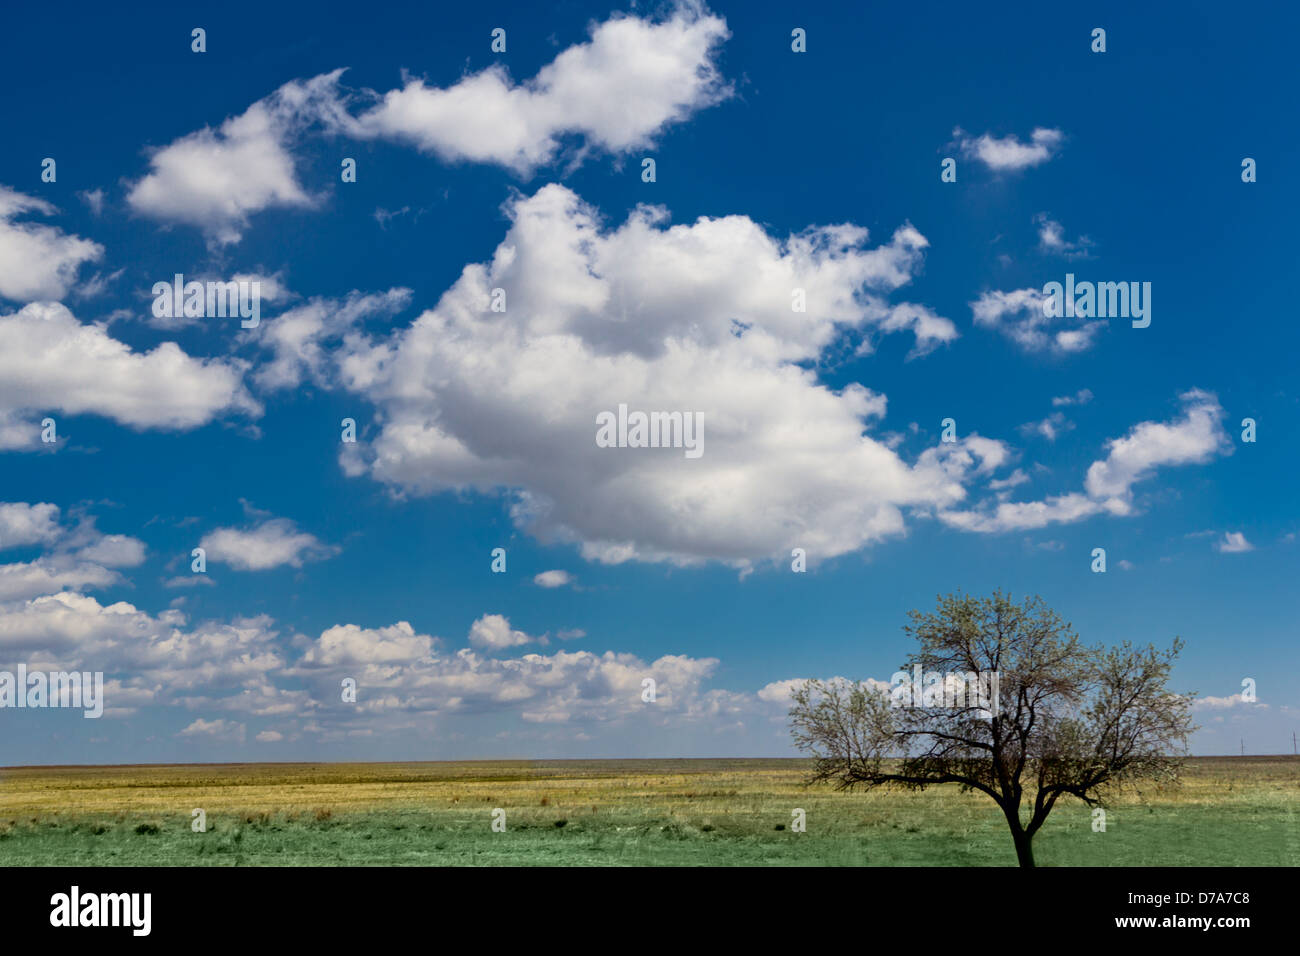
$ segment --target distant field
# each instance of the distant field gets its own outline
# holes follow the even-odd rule
[[[147,766],[0,769],[0,865],[1015,865],[1006,824],[990,800],[948,786],[921,793],[844,793],[802,785],[805,761],[768,759]],[[1060,803],[1034,844],[1039,865],[1098,866],[1300,865],[1300,758],[1194,758],[1181,788],[1127,796],[1109,809],[1106,833],[1093,833],[1090,810],[1077,802]],[[194,807],[207,811],[207,833],[190,831]],[[807,833],[790,832],[793,809],[806,810]],[[505,809],[507,832],[491,832],[491,811]]]

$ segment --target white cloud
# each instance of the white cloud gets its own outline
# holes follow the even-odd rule
[[[0,503],[0,550],[27,545],[41,545],[46,552],[33,561],[0,565],[0,601],[30,598],[69,589],[100,589],[122,583],[122,578],[110,568],[133,567],[143,562],[146,550],[143,541],[120,534],[106,535],[96,529],[94,517],[81,516],[75,527],[64,527],[59,523],[60,511],[54,504]]]
[[[322,544],[314,535],[298,530],[295,524],[287,519],[270,519],[248,528],[219,528],[204,536],[200,542],[208,561],[228,564],[238,570],[251,571],[267,570],[284,565],[300,568],[305,561],[325,559],[338,552],[338,548]]]
[[[714,64],[716,49],[729,35],[724,21],[693,2],[682,2],[660,22],[620,14],[592,28],[590,41],[564,50],[527,83],[515,84],[504,67],[497,64],[444,89],[411,78],[356,117],[348,112],[347,100],[360,98],[339,88],[342,69],[286,84],[215,128],[204,127],[152,152],[149,172],[131,186],[126,201],[135,212],[165,223],[181,223],[201,228],[212,245],[238,243],[254,214],[269,208],[305,208],[320,204],[301,184],[293,149],[296,140],[313,127],[359,139],[389,139],[407,142],[447,159],[502,164],[524,174],[555,159],[568,138],[581,140],[574,161],[593,149],[618,154],[651,146],[660,131],[732,95]],[[102,207],[102,194],[84,194],[93,209]]]
[[[1223,539],[1216,543],[1215,548],[1222,553],[1244,553],[1254,550],[1254,546],[1248,541],[1243,532],[1225,532]]]
[[[963,530],[990,533],[1041,528],[1056,523],[1070,523],[1108,511],[1113,514],[1125,513],[1122,508],[1093,500],[1082,494],[1076,492],[1031,502],[1001,502],[991,512],[963,511],[941,512],[939,516],[945,523]]]
[[[79,191],[77,194],[83,201],[91,211],[93,215],[98,216],[102,215],[104,205],[105,195],[102,189]]]
[[[65,592],[24,601],[0,601],[0,656],[17,655],[34,667],[53,666],[106,671],[106,714],[124,714],[142,706],[179,707],[202,713],[179,733],[185,738],[241,740],[249,717],[281,721],[278,726],[260,728],[262,734],[296,737],[300,731],[327,738],[332,733],[367,733],[414,729],[427,733],[429,716],[462,714],[468,717],[505,715],[527,724],[600,724],[634,718],[643,724],[739,717],[754,701],[753,696],[703,687],[720,662],[669,654],[649,662],[627,653],[574,651],[509,657],[485,656],[471,648],[441,655],[437,638],[417,633],[407,621],[373,629],[347,624],[327,628],[315,641],[299,635],[289,643],[304,649],[296,664],[281,651],[282,641],[265,616],[187,628],[184,615],[172,610],[154,617],[125,602],[106,605],[78,593]],[[498,651],[521,640],[501,615],[483,615],[474,626],[491,632],[489,651]],[[336,707],[340,677],[355,677],[359,691],[356,707]],[[656,680],[656,707],[647,709],[641,697],[645,677]]]
[[[469,641],[472,646],[488,650],[499,650],[523,645],[537,640],[522,631],[510,629],[508,618],[498,614],[486,614],[473,622],[469,634]]]
[[[354,291],[342,301],[316,298],[261,323],[256,330],[250,330],[249,335],[274,354],[272,360],[254,373],[254,380],[261,388],[269,390],[297,387],[306,377],[319,387],[329,387],[336,377],[329,363],[329,346],[353,331],[359,321],[367,317],[395,314],[410,305],[410,289],[394,288],[383,294],[365,295]]]
[[[66,307],[56,303],[32,303],[16,313],[0,316],[0,420],[12,422],[12,432],[0,431],[9,448],[39,446],[40,429],[36,422],[19,424],[27,413],[96,414],[135,428],[188,429],[204,425],[228,409],[259,416],[262,408],[244,390],[239,366],[222,360],[190,357],[173,342],[164,342],[148,352],[136,352],[124,343],[110,337],[101,326],[81,324]]]
[[[104,248],[92,241],[68,234],[46,224],[12,221],[18,216],[30,212],[52,215],[58,211],[49,203],[0,185],[0,297],[23,302],[38,300],[58,300],[64,298],[76,283],[81,264],[100,260]]]
[[[1074,428],[1074,424],[1066,419],[1064,413],[1056,412],[1039,421],[1026,423],[1020,426],[1021,434],[1032,435],[1038,435],[1052,442],[1061,434]]]
[[[793,702],[793,693],[811,680],[810,678],[795,678],[770,682],[759,690],[756,694],[757,699],[768,704],[779,705],[783,708],[789,708]],[[870,678],[860,681],[851,681],[843,677],[837,676],[830,678],[820,679],[823,685],[847,687],[857,684],[880,693],[886,693],[891,687],[890,681]]]
[[[200,718],[195,720],[178,733],[178,737],[202,737],[229,742],[244,743],[246,736],[246,724],[225,719],[207,720]]]
[[[322,633],[318,641],[303,657],[304,665],[328,667],[353,664],[379,664],[402,663],[432,655],[435,639],[428,635],[417,634],[408,622],[400,621],[396,625],[375,629],[366,629],[350,624],[331,627]]]
[[[563,570],[547,570],[534,576],[534,583],[541,587],[550,589],[563,587],[573,582],[573,576]]]
[[[31,598],[66,590],[102,589],[121,582],[120,575],[101,565],[88,562],[74,562],[41,557],[35,561],[0,565],[0,601]]]
[[[1034,220],[1039,225],[1039,248],[1042,253],[1058,255],[1070,260],[1090,257],[1093,242],[1086,236],[1081,236],[1077,241],[1070,241],[1065,238],[1064,227],[1058,222],[1050,218],[1047,213],[1039,213]]]
[[[1058,152],[1064,138],[1061,130],[1041,127],[1033,129],[1028,143],[1022,142],[1013,133],[1000,139],[987,133],[973,139],[959,128],[954,129],[954,139],[964,155],[978,160],[994,171],[1017,171],[1047,162]]]
[[[175,576],[162,581],[163,587],[170,589],[199,587],[200,586],[215,586],[216,582],[206,573],[192,573]],[[184,597],[176,600],[184,600]]]
[[[1231,453],[1231,446],[1222,427],[1223,410],[1214,396],[1198,389],[1182,393],[1183,417],[1169,423],[1143,422],[1133,427],[1125,437],[1108,442],[1106,458],[1091,463],[1085,478],[1085,493],[1074,492],[1031,502],[1001,502],[991,509],[939,512],[939,518],[949,525],[965,530],[989,533],[1039,528],[1056,523],[1069,523],[1100,514],[1123,516],[1133,514],[1132,485],[1150,478],[1157,468],[1209,462],[1215,455]]]
[[[23,502],[0,502],[0,549],[53,542],[60,535],[58,506],[48,503],[31,504]]]
[[[581,137],[585,148],[617,154],[648,146],[660,130],[731,95],[713,63],[716,48],[729,35],[724,21],[692,3],[680,3],[661,23],[620,14],[592,28],[590,41],[566,49],[527,83],[515,84],[504,67],[497,64],[445,88],[430,87],[417,78],[384,95],[380,103],[355,119],[343,119],[342,129],[352,136],[394,139],[412,143],[447,160],[498,163],[524,174],[555,159],[565,136]]]
[[[117,568],[139,566],[145,560],[146,548],[143,542],[135,538],[118,534],[100,536],[77,551],[77,557],[109,567]]]
[[[707,718],[743,701],[743,695],[704,690],[703,684],[720,662],[669,654],[649,663],[630,654],[557,651],[549,655],[531,653],[518,657],[484,656],[470,647],[442,657],[412,646],[409,657],[378,662],[348,660],[332,668],[294,671],[336,697],[338,675],[355,676],[360,692],[354,714],[371,726],[376,718],[404,714],[511,713],[527,724],[558,724],[613,721],[633,716],[658,723],[672,717]],[[498,632],[509,633],[508,623],[499,615],[486,615],[475,622]],[[641,697],[645,678],[656,680],[656,707],[648,710]],[[518,642],[518,637],[504,638],[497,632],[489,640]],[[503,650],[501,643],[484,644],[486,651]]]
[[[1055,407],[1064,407],[1074,405],[1083,405],[1089,403],[1094,397],[1092,392],[1088,388],[1080,389],[1074,396],[1061,396],[1052,398],[1052,405]]]
[[[1257,707],[1266,708],[1267,705],[1254,701],[1247,700],[1239,693],[1224,697],[1205,696],[1194,699],[1192,706],[1192,710],[1219,710],[1234,709],[1240,707]]]
[[[1081,318],[1049,317],[1044,314],[1043,302],[1045,298],[1039,289],[1026,288],[1012,291],[987,291],[971,304],[974,320],[977,325],[999,331],[1029,352],[1052,351],[1060,353],[1070,353],[1084,351],[1091,347],[1097,334],[1108,323],[1100,320],[1089,321]]]
[[[122,685],[137,697],[145,695],[160,702],[177,701],[177,695],[196,689],[239,695],[249,692],[273,698],[290,692],[268,686],[268,675],[284,673],[287,662],[276,646],[277,636],[268,617],[238,618],[230,623],[208,623],[186,630],[184,614],[172,609],[154,617],[124,601],[105,605],[93,598],[69,590],[24,600],[0,601],[0,652],[20,652],[33,667],[40,661],[122,675]],[[118,707],[124,701],[116,696],[105,701],[109,707]]]
[[[999,491],[1006,491],[1017,486],[1028,482],[1031,480],[1028,474],[1018,468],[1005,478],[989,481],[988,486],[990,490]]]
[[[262,272],[242,272],[231,275],[229,281],[252,284],[256,282],[260,299],[263,304],[280,302],[293,297],[292,293],[285,283],[282,271],[274,274],[266,274]],[[219,277],[204,277],[204,281],[214,280],[221,281]]]
[[[184,614],[172,609],[154,617],[123,601],[106,605],[82,594],[67,591],[26,600],[0,600],[0,656],[18,656],[34,668],[43,666],[105,672],[105,715],[118,717],[150,704],[233,711],[262,716],[291,716],[311,710],[314,705],[305,692],[275,687],[271,676],[288,674],[286,661],[276,647],[278,638],[268,618],[238,618],[228,624],[208,623],[186,630]],[[214,722],[203,719],[190,735],[205,734],[204,725]],[[188,696],[200,688],[206,697]]]
[[[0,408],[0,451],[21,449],[25,448],[30,449],[37,447],[38,435],[33,421],[11,409]]]
[[[914,335],[915,343],[908,355],[909,359],[926,355],[939,346],[955,340],[958,336],[955,324],[950,320],[938,315],[927,307],[909,302],[891,306],[882,311],[872,308],[870,315],[880,333],[888,333],[910,331]],[[859,355],[869,354],[875,348],[870,339],[864,339],[855,352]]]
[[[1214,396],[1199,390],[1191,390],[1179,396],[1185,405],[1182,419],[1167,423],[1143,422],[1136,426],[1125,437],[1109,442],[1107,458],[1090,465],[1084,485],[1089,495],[1096,498],[1127,497],[1133,484],[1148,477],[1157,467],[1207,462],[1217,455],[1231,452],[1231,446],[1222,427],[1223,410]]]
[[[904,532],[903,508],[949,505],[963,497],[962,475],[990,450],[949,445],[910,466],[884,443],[863,434],[865,423],[885,413],[885,398],[855,383],[836,393],[818,382],[815,361],[840,338],[902,327],[885,297],[918,271],[927,240],[906,224],[884,245],[868,248],[866,230],[848,224],[812,229],[780,242],[743,215],[668,227],[664,210],[641,206],[617,229],[602,228],[594,211],[563,186],[552,185],[508,205],[512,226],[490,263],[469,265],[439,303],[389,339],[366,347],[354,336],[340,362],[341,381],[376,404],[379,430],[372,443],[344,446],[343,467],[418,494],[465,488],[509,494],[515,522],[537,536],[579,542],[586,558],[613,563],[632,559],[689,563],[713,559],[740,566],[803,546],[816,561]],[[595,446],[595,416],[622,403],[633,409],[699,412],[704,422],[705,453],[692,461],[675,449],[608,449]],[[505,290],[506,313],[488,309],[493,288]],[[807,313],[792,311],[794,289],[806,291]]]
[[[317,121],[336,122],[339,110],[337,83],[341,70],[302,81],[289,82],[236,117],[229,118],[217,129],[203,127],[154,152],[150,160],[151,171],[132,186],[126,200],[137,213],[165,222],[200,227],[214,244],[237,243],[253,214],[271,207],[309,207],[315,202],[299,182],[289,143],[293,136]]]

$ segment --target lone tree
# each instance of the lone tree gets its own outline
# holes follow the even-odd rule
[[[1102,806],[1116,789],[1148,780],[1176,784],[1190,731],[1191,696],[1174,695],[1165,686],[1183,642],[1176,638],[1168,651],[1149,646],[1084,647],[1073,630],[1035,596],[1018,604],[1000,590],[988,599],[956,594],[940,598],[935,613],[911,612],[906,630],[920,645],[906,663],[910,673],[896,673],[892,690],[879,682],[809,681],[795,690],[790,714],[795,744],[816,758],[810,782],[831,781],[840,789],[895,787],[916,790],[950,782],[988,795],[999,805],[1009,824],[1020,866],[1034,866],[1032,840],[1061,796],[1074,796],[1091,807]],[[928,683],[923,696],[909,687],[918,666]],[[960,693],[960,687],[979,683],[993,696]]]

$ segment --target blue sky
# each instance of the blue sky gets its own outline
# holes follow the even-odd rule
[[[1089,642],[1187,640],[1174,685],[1200,694],[1196,753],[1286,752],[1298,720],[1295,475],[1294,173],[1288,45],[1297,17],[1281,6],[1238,18],[1198,3],[1160,14],[1112,4],[1073,10],[819,10],[765,3],[648,7],[564,3],[434,11],[428,4],[326,17],[258,6],[12,11],[0,53],[0,468],[0,665],[105,671],[106,715],[6,710],[2,763],[788,754],[786,682],[812,677],[888,678],[908,651],[905,614],[952,590],[1042,595]],[[261,281],[262,321],[154,319],[151,287],[174,276]],[[1069,272],[1082,281],[1151,283],[1151,323],[1043,319],[1037,297]],[[706,452],[594,446],[594,413],[620,405],[702,414]],[[189,569],[200,544],[208,555],[204,584]],[[339,700],[341,678],[358,680],[358,703]],[[356,419],[358,443],[339,442],[343,418]],[[491,288],[506,290],[504,314],[485,307]],[[808,572],[791,572],[791,548],[807,550]],[[207,52],[191,52],[191,28],[205,28]],[[495,547],[507,549],[507,572],[490,571]],[[356,159],[356,182],[341,182],[342,158]],[[793,28],[807,30],[807,52],[791,51]],[[1106,52],[1090,51],[1093,28],[1106,29]],[[941,182],[943,159],[956,159],[957,182]],[[506,29],[506,53],[491,52],[494,27]],[[1258,702],[1233,697],[1253,678]]]

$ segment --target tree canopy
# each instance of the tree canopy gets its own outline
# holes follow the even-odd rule
[[[1035,596],[1018,603],[1001,590],[989,597],[941,596],[934,612],[911,611],[906,631],[918,645],[896,677],[894,693],[879,682],[808,681],[795,689],[790,714],[795,744],[815,759],[811,781],[829,781],[841,789],[895,787],[918,789],[949,783],[989,795],[1005,813],[1021,866],[1033,866],[1032,840],[1061,796],[1074,797],[1091,806],[1101,806],[1117,789],[1145,781],[1176,783],[1188,747],[1191,695],[1176,695],[1167,688],[1171,668],[1183,644],[1177,637],[1167,650],[1125,642],[1115,647],[1084,646],[1070,626]],[[918,670],[931,685],[931,694],[898,693],[898,683]],[[980,686],[992,694],[957,693],[958,687]]]

